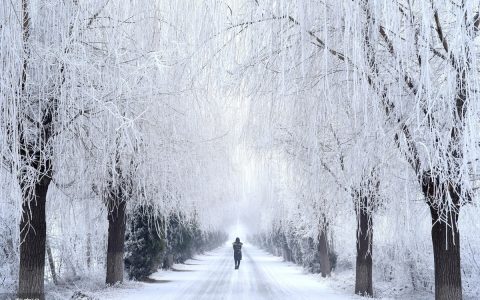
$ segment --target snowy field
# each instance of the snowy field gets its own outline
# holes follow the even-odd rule
[[[305,274],[301,267],[282,262],[281,258],[275,257],[247,243],[243,249],[243,259],[238,271],[234,270],[231,246],[227,245],[216,250],[189,260],[184,264],[177,264],[173,271],[160,271],[150,276],[154,283],[143,283],[139,286],[134,288],[121,288],[113,290],[106,290],[98,293],[97,297],[101,299],[123,299],[127,300],[140,299],[144,300],[163,299],[207,300],[216,299],[243,299],[247,300],[260,299],[329,299],[333,300],[362,299],[359,297],[335,290],[330,287],[327,280],[321,280],[317,276]]]

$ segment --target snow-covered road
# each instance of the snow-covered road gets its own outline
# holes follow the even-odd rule
[[[356,298],[355,296],[342,294],[328,287],[327,282],[312,275],[304,274],[300,267],[290,264],[283,263],[280,258],[271,255],[249,244],[244,244],[243,259],[239,270],[234,270],[233,252],[229,244],[216,250],[192,259],[181,265],[175,265],[175,271],[160,271],[152,275],[152,283],[143,283],[133,288],[110,289],[99,295],[101,299],[174,299],[183,300],[246,299],[250,300],[259,299],[317,299],[340,300]]]

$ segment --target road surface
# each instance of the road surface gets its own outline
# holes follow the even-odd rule
[[[355,299],[354,295],[345,295],[328,287],[328,282],[312,275],[304,274],[300,267],[282,262],[280,258],[271,255],[249,244],[245,244],[243,248],[243,258],[239,270],[234,269],[233,251],[230,244],[190,260],[183,264],[175,265],[175,271],[160,271],[152,275],[150,283],[141,283],[132,288],[119,288],[110,290],[100,295],[100,299],[122,299],[129,300],[138,299],[147,300],[151,299],[194,300],[213,300],[240,299],[251,300],[264,299],[273,300],[286,299],[290,300],[301,299],[307,300],[314,299],[336,300]]]

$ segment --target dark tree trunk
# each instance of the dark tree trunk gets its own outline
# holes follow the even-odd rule
[[[460,262],[460,244],[459,231],[455,221],[454,223],[448,224],[444,222],[438,222],[438,220],[432,213],[432,238],[434,254],[435,278],[435,300],[458,300],[462,299],[461,269]],[[452,213],[452,218],[458,219],[458,213]]]
[[[323,229],[319,235],[319,241],[318,248],[320,260],[321,275],[325,278],[325,277],[330,276],[331,272],[331,266],[329,254],[329,248],[327,236],[326,231],[326,229]]]
[[[32,187],[23,191],[22,218],[20,225],[20,239],[21,237],[20,252],[19,281],[17,294],[18,298],[23,299],[30,298],[45,299],[44,290],[45,250],[46,252],[46,219],[45,210],[47,193],[50,180],[45,177]]]
[[[459,231],[457,226],[458,216],[458,212],[453,212],[449,213],[448,218],[450,222],[446,223],[438,220],[438,215],[435,209],[430,207],[432,219],[432,237],[434,257],[435,277],[435,300],[458,300],[462,299],[461,268],[460,263],[460,240]]]
[[[430,172],[425,172],[421,180],[423,194],[427,200],[430,210],[432,222],[432,229],[431,233],[432,239],[434,259],[435,283],[435,300],[462,300],[462,294],[461,271],[460,256],[460,236],[457,222],[458,222],[460,207],[460,196],[461,186],[449,185],[447,189],[442,183],[439,177],[432,177]],[[439,212],[438,203],[447,204],[446,195],[449,195],[454,205],[450,210],[440,217]]]
[[[355,293],[364,296],[373,296],[372,271],[372,241],[373,237],[372,228],[372,218],[370,210],[368,208],[368,197],[362,196],[357,200],[361,202],[358,209],[357,207],[357,237],[356,246],[357,250],[356,265],[356,272]]]
[[[126,205],[125,201],[118,201],[118,203],[113,202],[109,205],[108,220],[109,224],[108,233],[107,265],[106,280],[106,285],[111,285],[123,282],[124,264],[124,246],[125,240],[126,218],[125,211]]]

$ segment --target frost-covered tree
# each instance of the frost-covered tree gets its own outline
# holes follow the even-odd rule
[[[2,24],[0,25],[2,33],[2,99],[1,104],[2,116],[2,160],[7,169],[17,180],[20,188],[22,211],[20,226],[20,261],[18,287],[19,297],[30,297],[43,298],[46,227],[45,209],[48,189],[55,177],[56,164],[62,160],[61,152],[66,140],[65,135],[72,123],[88,113],[85,103],[76,93],[77,79],[71,59],[83,57],[75,48],[80,24],[75,23],[75,14],[78,8],[77,3],[52,3],[52,6],[45,6],[40,3],[24,0],[2,7]],[[50,17],[57,12],[57,18]]]

